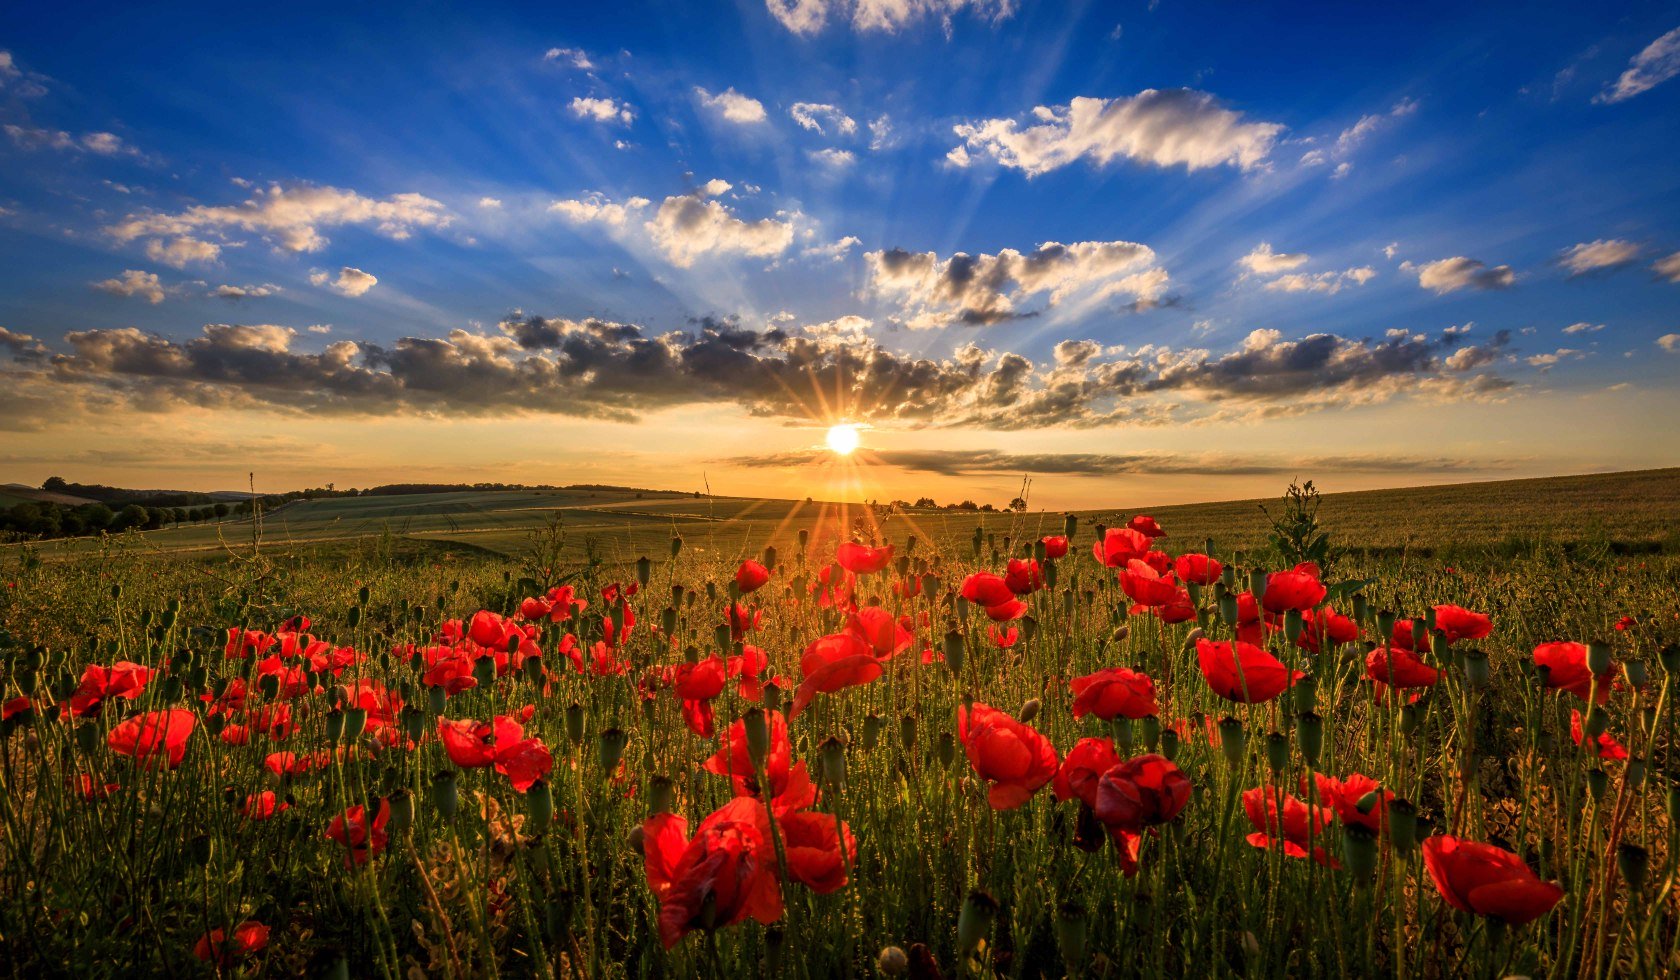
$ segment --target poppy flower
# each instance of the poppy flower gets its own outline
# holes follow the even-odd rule
[[[33,712],[35,708],[34,702],[26,695],[21,695],[5,701],[0,707],[0,721],[8,720],[15,716]]]
[[[726,684],[728,672],[726,659],[716,654],[694,663],[684,663],[675,666],[672,671],[672,686],[678,698],[684,700],[711,700],[721,695]]]
[[[1497,919],[1512,925],[1522,925],[1542,916],[1560,901],[1564,893],[1559,885],[1543,881],[1515,854],[1490,844],[1462,840],[1448,835],[1437,835],[1424,840],[1422,848],[1425,865],[1431,879],[1446,902],[1458,910]]]
[[[776,819],[783,840],[788,876],[818,894],[829,894],[844,886],[848,880],[847,867],[856,860],[856,841],[848,825],[829,814],[809,812],[783,814]],[[846,854],[841,853],[842,838]]]
[[[1119,574],[1119,580],[1125,594],[1137,604],[1148,607],[1168,605],[1178,599],[1180,587],[1172,577],[1164,577],[1144,561],[1133,558]]]
[[[1433,687],[1439,679],[1439,670],[1425,663],[1413,651],[1400,647],[1377,646],[1366,655],[1366,675],[1373,680],[1399,689]]]
[[[881,662],[869,644],[851,633],[840,633],[821,637],[808,646],[801,660],[802,679],[790,708],[789,717],[795,717],[806,708],[818,693],[831,693],[875,680],[882,672]]]
[[[763,611],[745,603],[735,602],[726,607],[726,620],[731,632],[731,637],[734,642],[741,642],[747,633],[757,629],[762,624],[764,615]]]
[[[1597,676],[1596,695],[1594,691],[1594,677],[1587,664],[1587,647],[1583,644],[1567,640],[1540,644],[1533,652],[1533,663],[1548,668],[1546,686],[1550,689],[1568,691],[1584,701],[1594,697],[1598,704],[1607,703],[1611,693],[1615,667]]]
[[[1220,579],[1224,568],[1220,562],[1204,554],[1196,553],[1187,553],[1177,557],[1174,562],[1174,570],[1177,577],[1183,582],[1206,586],[1212,585]]]
[[[723,928],[750,917],[768,926],[782,916],[782,900],[768,816],[759,802],[738,797],[703,820],[691,841],[683,838],[686,823],[669,815],[656,816],[643,824],[644,865],[649,883],[660,905],[659,926],[661,943],[669,950],[695,928]]]
[[[126,661],[118,661],[109,668],[96,664],[90,664],[84,670],[77,688],[68,699],[69,712],[72,718],[96,714],[105,700],[111,698],[136,699],[143,691],[154,672],[144,666]]]
[[[1334,818],[1333,812],[1322,806],[1310,805],[1291,794],[1286,794],[1271,787],[1259,787],[1242,792],[1242,802],[1245,814],[1256,830],[1245,838],[1251,846],[1264,849],[1280,844],[1286,856],[1297,858],[1311,857],[1321,864],[1336,867],[1336,863],[1320,844],[1324,837],[1324,829]],[[1279,798],[1281,794],[1282,800],[1280,816]]]
[[[273,791],[261,791],[263,792],[248,795],[242,805],[240,812],[246,818],[255,821],[264,821],[289,808],[289,804],[279,799]]]
[[[438,718],[438,732],[446,752],[453,763],[462,768],[480,768],[493,765],[497,772],[508,777],[514,789],[523,794],[533,783],[552,769],[552,755],[539,738],[523,738],[523,728],[517,720],[507,715],[497,715],[492,723]]]
[[[1613,624],[1613,628],[1617,631],[1624,632],[1637,626],[1638,622],[1636,618],[1628,615],[1623,615],[1617,622]]]
[[[1098,784],[1102,775],[1120,763],[1117,752],[1108,740],[1088,737],[1080,739],[1068,753],[1054,777],[1052,789],[1056,799],[1062,801],[1073,798],[1094,809],[1097,799]]]
[[[1157,713],[1153,680],[1147,674],[1122,667],[1112,667],[1081,677],[1070,679],[1069,686],[1075,697],[1072,711],[1076,720],[1092,713],[1106,722],[1121,717],[1137,720]]]
[[[1275,631],[1278,627],[1268,621],[1258,602],[1251,592],[1245,591],[1237,595],[1238,618],[1234,631],[1238,640],[1258,646],[1263,645],[1267,634]]]
[[[1098,781],[1095,814],[1100,821],[1111,829],[1139,833],[1148,827],[1167,823],[1176,818],[1189,803],[1192,787],[1190,779],[1168,759],[1158,754],[1146,754],[1118,763],[1103,773]]]
[[[1167,536],[1152,516],[1139,514],[1132,517],[1127,524],[1129,529],[1145,535],[1152,539],[1161,538]]]
[[[1317,606],[1326,596],[1327,588],[1320,580],[1315,570],[1307,570],[1298,565],[1294,570],[1270,573],[1267,577],[1265,590],[1261,602],[1266,611],[1277,614],[1292,610],[1306,610]]]
[[[716,736],[715,721],[715,710],[712,700],[680,700],[681,714],[685,724],[693,734],[705,739],[710,739]]]
[[[766,722],[770,738],[764,761],[765,775],[772,810],[779,814],[800,810],[815,804],[819,798],[804,761],[793,762],[786,718],[779,712],[766,712]],[[703,763],[704,770],[730,778],[735,795],[763,798],[765,787],[760,786],[746,739],[745,721],[738,719],[723,734],[721,748]]]
[[[989,572],[979,572],[970,575],[964,580],[960,593],[967,600],[983,607],[990,607],[1011,602],[1016,599],[1016,595],[1004,578]]]
[[[1350,617],[1344,616],[1327,606],[1320,609],[1303,610],[1302,617],[1303,627],[1295,641],[1296,646],[1317,654],[1327,645],[1333,647],[1348,643],[1358,638],[1360,630],[1356,621]]]
[[[353,867],[363,864],[384,850],[388,842],[387,826],[390,815],[389,799],[381,798],[376,814],[370,821],[365,805],[353,806],[333,818],[326,833],[327,837],[346,849],[345,860],[346,867]]]
[[[1065,557],[1069,549],[1069,540],[1066,536],[1058,535],[1052,535],[1040,539],[1045,547],[1046,558],[1059,559]]]
[[[1629,759],[1629,753],[1623,745],[1607,732],[1599,734],[1588,749],[1589,755],[1602,760],[1619,761]],[[1582,714],[1577,710],[1571,710],[1571,736],[1576,745],[1580,746],[1585,738]]]
[[[1046,737],[1007,713],[977,702],[970,709],[958,706],[958,736],[976,773],[989,782],[988,802],[994,810],[1013,809],[1028,801],[1036,791],[1054,778],[1059,762],[1054,747]]]
[[[869,645],[873,654],[880,659],[889,659],[909,649],[914,640],[914,635],[895,617],[885,608],[878,606],[867,606],[851,614],[848,618],[846,631]]]
[[[202,961],[213,962],[222,969],[230,969],[240,960],[259,952],[268,945],[270,927],[251,919],[234,928],[232,936],[228,937],[222,928],[212,929],[197,941],[194,951],[195,956]]]
[[[1408,651],[1422,650],[1428,652],[1433,652],[1433,640],[1425,625],[1418,621],[1410,619],[1396,620],[1388,642],[1391,647]]]
[[[1017,599],[1013,599],[1007,602],[995,605],[985,606],[983,610],[987,617],[994,622],[1007,622],[1019,618],[1025,614],[1029,608],[1026,602]]]
[[[1098,562],[1113,568],[1125,567],[1130,560],[1142,558],[1151,548],[1151,537],[1129,527],[1127,528],[1110,528],[1105,531],[1103,538],[1093,545],[1093,554]]]
[[[894,546],[869,547],[855,542],[844,542],[837,547],[836,562],[846,570],[859,575],[871,574],[882,571],[891,563],[894,552]]]
[[[1212,641],[1204,638],[1197,641],[1198,664],[1213,692],[1228,700],[1244,703],[1258,703],[1268,701],[1280,694],[1303,676],[1302,672],[1292,670],[1263,649],[1247,642]]]
[[[84,773],[70,775],[67,781],[73,791],[87,801],[93,801],[107,797],[114,793],[121,788],[119,783],[97,783],[90,774]]]
[[[261,631],[247,630],[240,627],[229,627],[227,631],[227,638],[224,648],[225,658],[249,658],[263,653],[277,642],[274,637]]]
[[[1357,773],[1338,778],[1315,773],[1315,781],[1320,803],[1330,808],[1344,825],[1361,827],[1379,834],[1385,829],[1387,805],[1394,799],[1394,793],[1381,789],[1376,779]],[[1369,812],[1360,812],[1359,803],[1373,793],[1377,794]]]
[[[496,771],[509,779],[511,787],[517,792],[524,793],[537,781],[549,773],[553,766],[551,753],[539,738],[523,738],[498,752],[495,767]]]
[[[747,594],[754,592],[768,582],[771,572],[763,565],[755,560],[747,559],[742,562],[736,572],[734,579],[740,593]]]
[[[1000,629],[996,624],[988,627],[988,637],[994,645],[1001,649],[1008,649],[1014,646],[1019,638],[1019,630],[1013,626],[1006,629]]]
[[[160,754],[170,770],[178,767],[184,759],[187,742],[197,724],[195,714],[183,708],[143,712],[127,719],[113,728],[107,736],[108,746],[118,754],[130,756],[149,767]]]
[[[1035,559],[1009,559],[1005,581],[1006,585],[1015,596],[1026,596],[1045,587],[1045,582],[1040,565]]]
[[[1435,628],[1444,634],[1446,642],[1452,643],[1462,639],[1475,640],[1484,639],[1491,634],[1492,626],[1490,617],[1455,605],[1442,604],[1434,606],[1435,620]]]

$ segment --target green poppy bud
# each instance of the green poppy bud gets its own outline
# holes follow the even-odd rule
[[[346,741],[350,741],[360,736],[365,729],[367,718],[367,711],[359,706],[343,710],[344,725],[342,738]]]
[[[937,742],[937,757],[943,768],[949,768],[955,760],[956,754],[956,742],[951,732],[940,732]]]
[[[1266,735],[1265,742],[1265,750],[1269,768],[1275,774],[1279,773],[1288,766],[1289,756],[1289,739],[1280,732],[1274,731]]]
[[[1075,900],[1060,903],[1053,923],[1058,945],[1069,975],[1079,975],[1088,951],[1088,922],[1085,908]]]
[[[1390,610],[1381,610],[1376,615],[1376,619],[1378,635],[1378,640],[1383,643],[1387,643],[1392,636],[1395,624],[1398,619],[1397,614]]]
[[[399,789],[392,792],[388,797],[389,813],[388,829],[394,832],[400,833],[409,829],[413,825],[414,809],[413,797],[405,790]]]
[[[581,745],[585,732],[585,709],[580,703],[574,702],[564,710],[564,726],[568,737],[574,745]]]
[[[1619,845],[1617,855],[1617,866],[1622,876],[1628,883],[1632,891],[1636,893],[1641,892],[1646,881],[1649,862],[1649,856],[1646,848],[1630,842],[1624,842]]]
[[[1649,681],[1649,674],[1645,663],[1640,660],[1628,660],[1623,665],[1624,675],[1629,685],[1635,688],[1643,688]]]
[[[1415,806],[1406,799],[1397,798],[1390,801],[1386,808],[1387,823],[1390,842],[1398,854],[1404,857],[1410,854],[1417,845],[1418,837],[1418,819]]]
[[[1667,644],[1659,652],[1659,660],[1665,672],[1672,675],[1680,671],[1680,645],[1674,644]]]
[[[1416,731],[1422,721],[1422,711],[1418,704],[1406,704],[1401,707],[1399,725],[1400,732],[1405,735],[1411,735]]]
[[[457,777],[454,770],[445,770],[435,776],[432,783],[432,801],[439,814],[446,820],[453,819],[459,810],[459,803]]]
[[[1358,623],[1365,624],[1370,614],[1369,601],[1363,592],[1354,594],[1352,601],[1353,616]]]
[[[531,784],[525,795],[527,822],[524,828],[535,834],[541,834],[551,824],[554,814],[552,792],[547,782],[539,778]]]
[[[1160,732],[1160,754],[1170,761],[1176,760],[1180,745],[1180,737],[1175,729],[1167,728]]]
[[[1300,636],[1304,628],[1304,621],[1301,611],[1297,609],[1288,609],[1285,614],[1284,620],[1285,636],[1290,643],[1294,643]]]
[[[1463,658],[1466,682],[1469,687],[1477,689],[1484,688],[1491,682],[1491,667],[1489,659],[1483,651],[1474,649],[1464,651]]]
[[[1316,705],[1316,694],[1318,686],[1317,678],[1310,674],[1295,681],[1292,687],[1292,695],[1296,712],[1304,714],[1312,712]]]
[[[988,894],[978,889],[970,892],[959,913],[957,931],[957,944],[960,956],[965,957],[974,951],[990,932],[998,909],[998,903]]]
[[[1027,699],[1018,714],[1018,720],[1023,723],[1030,723],[1039,713],[1042,706],[1041,700],[1037,698]]]
[[[862,749],[867,752],[872,751],[878,743],[879,733],[883,721],[876,713],[871,713],[864,718],[862,741]]]
[[[1299,746],[1303,757],[1310,767],[1317,768],[1322,749],[1323,739],[1323,720],[1317,713],[1307,712],[1297,717],[1296,733]]]
[[[673,535],[670,542],[670,555],[673,559],[677,558],[681,551],[683,544],[683,540],[680,535]]]
[[[1612,661],[1612,653],[1610,645],[1603,641],[1588,641],[1586,662],[1589,670],[1595,675],[1607,672],[1610,668]]]
[[[1246,747],[1246,734],[1240,721],[1233,717],[1227,716],[1218,723],[1218,727],[1222,752],[1228,764],[1235,766],[1242,764]]]
[[[963,635],[958,631],[953,629],[947,632],[944,639],[944,650],[946,666],[954,676],[960,677],[964,663],[965,647]]]
[[[1629,757],[1624,772],[1624,778],[1628,787],[1634,790],[1641,788],[1647,776],[1647,766],[1645,760],[1639,757]]]
[[[622,760],[629,741],[629,734],[615,727],[601,732],[598,743],[598,758],[603,772],[609,774],[616,771]]]
[[[820,744],[818,749],[822,775],[826,784],[831,787],[839,787],[845,785],[846,767],[845,747],[837,738],[831,737]]]
[[[1154,715],[1148,715],[1140,721],[1139,725],[1145,750],[1150,753],[1156,752],[1161,734],[1161,725],[1158,717]]]
[[[1078,519],[1076,515],[1067,513],[1064,517],[1064,522],[1063,535],[1071,540],[1076,536],[1078,523]]]
[[[1595,802],[1601,800],[1607,791],[1609,784],[1608,774],[1601,768],[1594,767],[1587,772],[1587,782],[1588,788]]]
[[[770,731],[764,711],[756,707],[748,710],[742,716],[743,729],[750,757],[755,767],[762,766],[770,748]]]
[[[1134,739],[1134,727],[1131,719],[1121,716],[1116,716],[1110,723],[1112,734],[1116,745],[1123,754],[1130,754]]]
[[[917,717],[908,713],[901,717],[900,726],[901,746],[907,754],[914,749],[917,739]]]
[[[1344,825],[1342,839],[1344,861],[1357,882],[1367,881],[1374,875],[1378,862],[1379,853],[1376,836],[1370,829],[1358,824]]]
[[[445,713],[447,693],[442,686],[432,686],[427,688],[428,706],[431,716],[441,716]]]

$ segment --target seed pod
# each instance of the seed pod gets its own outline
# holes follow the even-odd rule
[[[766,682],[762,689],[762,703],[765,710],[771,712],[780,711],[783,691],[781,687],[773,682]]]
[[[432,716],[441,716],[445,713],[447,693],[442,686],[433,686],[427,688],[428,696],[428,707]]]
[[[1629,789],[1636,790],[1642,787],[1647,775],[1647,766],[1645,760],[1639,757],[1629,757],[1624,772],[1624,779]]]
[[[1595,767],[1587,771],[1587,782],[1588,788],[1595,802],[1601,800],[1607,791],[1609,784],[1609,776],[1602,768]]]
[[[829,787],[844,787],[846,774],[846,757],[844,743],[832,736],[820,744],[818,751],[823,779]]]
[[[1071,541],[1076,535],[1078,523],[1078,517],[1072,513],[1064,515],[1064,522],[1063,535]]]
[[[680,535],[673,535],[670,544],[670,556],[674,559],[680,554],[683,544],[683,540]]]
[[[1249,574],[1249,590],[1257,604],[1262,602],[1266,591],[1267,583],[1267,573],[1260,569],[1250,569]]]
[[[1286,611],[1284,619],[1285,635],[1288,641],[1293,644],[1297,641],[1304,628],[1304,621],[1301,611],[1297,609],[1290,609]]]
[[[1274,731],[1267,734],[1265,748],[1268,764],[1274,775],[1280,773],[1288,766],[1289,756],[1289,739],[1280,732]]]
[[[1415,806],[1404,798],[1396,798],[1388,802],[1386,813],[1390,842],[1397,854],[1403,857],[1409,855],[1416,846],[1418,837],[1418,819]]]
[[[1587,738],[1596,739],[1606,731],[1609,723],[1609,714],[1602,706],[1594,705],[1589,708],[1583,722],[1583,731]]]
[[[675,787],[670,779],[661,775],[656,775],[650,778],[648,785],[649,815],[654,815],[671,811],[673,807]]]
[[[1355,594],[1352,598],[1352,607],[1355,620],[1362,625],[1366,623],[1370,615],[1369,602],[1363,592]]]
[[[965,957],[974,951],[982,940],[990,933],[998,908],[997,901],[984,891],[974,890],[969,893],[959,914],[957,929],[957,944],[960,956]]]
[[[1295,709],[1298,714],[1312,713],[1316,705],[1316,694],[1318,686],[1317,678],[1309,674],[1295,681],[1292,687],[1292,693]]]
[[[742,715],[744,734],[750,757],[755,767],[762,766],[770,748],[770,736],[768,724],[763,709],[755,707],[748,710]]]
[[[585,709],[580,703],[574,702],[564,710],[564,725],[568,738],[576,745],[581,745],[585,732]]]
[[[1117,716],[1110,723],[1114,741],[1122,753],[1130,753],[1134,740],[1134,727],[1131,719],[1121,716]]]
[[[544,780],[539,778],[532,783],[525,794],[527,821],[525,828],[535,834],[541,834],[552,822],[554,812],[552,792],[549,786]]]
[[[1402,706],[1400,713],[1399,728],[1400,732],[1405,735],[1411,735],[1416,731],[1422,721],[1422,711],[1417,704],[1407,704]]]
[[[958,631],[953,629],[947,632],[944,639],[945,664],[953,675],[960,677],[964,663],[965,647],[963,635]]]
[[[937,742],[937,758],[943,767],[949,768],[955,760],[956,754],[956,742],[951,732],[940,732]]]
[[[598,757],[603,773],[613,773],[621,762],[629,741],[629,734],[615,727],[601,732],[598,744]]]
[[[1059,905],[1054,921],[1054,928],[1059,948],[1070,976],[1082,974],[1081,966],[1084,962],[1088,951],[1088,922],[1085,908],[1077,902],[1070,900]]]
[[[882,720],[876,713],[871,713],[864,718],[862,741],[862,747],[865,752],[871,751],[877,746]]]
[[[1246,735],[1241,722],[1233,717],[1228,716],[1217,723],[1223,754],[1228,764],[1235,766],[1242,764],[1246,746]]]
[[[1380,642],[1387,643],[1393,635],[1393,630],[1398,618],[1397,614],[1390,610],[1381,610],[1376,615],[1378,638]]]
[[[495,677],[496,663],[493,657],[487,655],[481,657],[473,663],[472,674],[478,687],[488,687],[493,682]]]
[[[900,726],[901,746],[907,754],[914,749],[917,739],[917,717],[908,713],[901,717]]]
[[[1462,654],[1467,685],[1472,688],[1478,689],[1486,687],[1491,681],[1491,668],[1489,660],[1484,651],[1472,649],[1466,651]]]
[[[1039,713],[1042,706],[1041,700],[1037,698],[1027,699],[1018,714],[1018,720],[1023,723],[1030,723]]]
[[[1162,728],[1158,717],[1152,714],[1142,719],[1139,724],[1145,751],[1151,753],[1155,753],[1162,733]]]
[[[908,970],[908,958],[904,950],[897,946],[887,946],[880,951],[877,960],[877,966],[881,973],[888,976],[897,976],[904,975]]]
[[[1617,853],[1617,866],[1622,876],[1628,883],[1632,891],[1636,893],[1642,891],[1647,875],[1649,856],[1645,848],[1630,842],[1624,842],[1619,845]]]
[[[1631,687],[1642,688],[1649,682],[1649,674],[1645,663],[1641,660],[1628,660],[1623,665],[1624,676]]]
[[[392,792],[388,797],[389,811],[388,827],[391,831],[400,833],[409,829],[413,825],[414,809],[413,797],[405,790],[399,789]]]
[[[1307,712],[1297,717],[1296,733],[1299,746],[1303,757],[1309,766],[1316,769],[1322,751],[1323,737],[1323,720],[1317,713]]]
[[[453,819],[457,814],[459,807],[457,776],[454,770],[445,770],[435,775],[432,785],[432,801],[439,814],[446,820]]]
[[[1659,652],[1659,660],[1665,672],[1672,675],[1680,671],[1680,645],[1674,644],[1667,644]]]
[[[1343,827],[1343,856],[1347,866],[1357,881],[1361,882],[1368,881],[1373,875],[1377,867],[1379,855],[1375,833],[1360,824],[1348,824]]]

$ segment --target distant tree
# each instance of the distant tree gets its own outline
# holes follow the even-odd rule
[[[56,476],[52,476],[45,480],[41,486],[42,490],[50,492],[62,492],[68,487],[68,483],[63,478]]]
[[[983,512],[996,512],[995,506],[989,503],[980,506],[979,510]]]
[[[230,509],[226,503],[218,502],[212,506],[212,512],[214,517],[219,520],[226,518],[229,515]]]
[[[160,528],[172,519],[172,511],[167,508],[146,508],[145,529],[152,530]]]
[[[149,514],[146,508],[137,504],[129,504],[122,508],[111,523],[110,530],[115,531],[120,531],[136,527],[143,527],[149,519]]]
[[[1017,513],[1023,513],[1027,511],[1028,507],[1026,500],[1021,497],[1015,497],[1008,503],[1008,510]]]
[[[913,505],[918,508],[935,508],[938,506],[935,500],[930,497],[924,496],[918,498]]]
[[[971,500],[964,500],[956,505],[956,509],[968,511],[974,511],[979,509],[978,505]]]
[[[84,526],[89,532],[102,530],[109,526],[116,515],[108,506],[102,503],[91,503],[78,508]]]

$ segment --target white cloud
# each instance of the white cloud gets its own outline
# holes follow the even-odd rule
[[[503,206],[503,202],[498,198],[487,196],[482,196],[478,202],[478,206],[483,209],[499,209]]]
[[[329,334],[333,327],[329,324],[315,324],[307,327],[306,330],[310,333],[321,335]]]
[[[1316,273],[1293,273],[1284,275],[1266,282],[1263,287],[1269,291],[1292,292],[1317,292],[1334,294],[1350,283],[1360,287],[1378,274],[1373,268],[1367,266],[1338,271],[1328,271]]]
[[[1385,257],[1391,260],[1398,254],[1400,247],[1398,242],[1392,242],[1384,247],[1383,250]]]
[[[596,67],[583,50],[579,49],[555,47],[548,50],[544,56],[544,60],[555,63],[566,64],[578,70],[589,71]]]
[[[965,10],[995,23],[1012,16],[1018,0],[765,0],[769,13],[789,31],[802,36],[811,36],[821,31],[831,20],[849,19],[853,29],[860,32],[873,31],[896,33],[911,23],[927,20],[937,21],[946,33],[951,33],[953,16]]]
[[[215,297],[235,300],[269,297],[283,292],[283,288],[275,284],[243,285],[222,284],[216,287],[210,294]]]
[[[1630,241],[1613,239],[1579,243],[1566,250],[1560,255],[1559,262],[1573,277],[1597,270],[1623,265],[1636,258],[1641,247]]]
[[[841,261],[854,248],[861,244],[860,238],[848,235],[832,243],[807,247],[801,251],[800,256],[810,258],[822,258],[834,261]]]
[[[837,106],[831,104],[804,102],[795,102],[789,110],[791,116],[802,128],[825,135],[832,134],[851,136],[857,132],[857,123]]]
[[[569,104],[570,111],[580,119],[588,119],[601,123],[615,123],[629,126],[635,118],[633,107],[628,104],[617,101],[612,98],[574,97]]]
[[[1584,352],[1578,350],[1566,348],[1560,348],[1550,353],[1542,353],[1530,356],[1525,359],[1529,365],[1546,370],[1566,359],[1580,360],[1585,356]]]
[[[167,293],[157,274],[138,270],[125,270],[119,278],[113,278],[93,283],[91,288],[117,296],[141,298],[154,305],[163,302]]]
[[[549,210],[560,215],[572,223],[596,223],[615,228],[622,228],[639,212],[651,203],[649,199],[641,197],[632,197],[623,202],[616,202],[598,193],[591,193],[579,199],[558,200],[550,205]]]
[[[1671,353],[1680,352],[1680,333],[1670,333],[1659,337],[1656,342],[1659,347],[1666,351]]]
[[[1629,67],[1622,73],[1614,84],[1594,98],[1599,103],[1616,103],[1636,96],[1680,74],[1680,28],[1676,28],[1653,41],[1630,60]]]
[[[826,148],[819,150],[811,151],[807,154],[813,162],[832,171],[840,171],[850,168],[856,161],[855,154],[847,150],[835,148]]]
[[[703,88],[698,86],[693,90],[703,106],[717,114],[726,121],[743,125],[750,125],[764,122],[767,118],[767,112],[761,102],[738,92],[732,87],[721,93],[713,95]]]
[[[149,258],[180,269],[191,263],[214,264],[218,259],[223,246],[184,235],[167,240],[155,239],[148,241],[145,250]]]
[[[1658,276],[1671,282],[1680,282],[1680,252],[1675,252],[1655,262],[1652,267]]]
[[[1414,114],[1419,104],[1416,100],[1404,99],[1397,103],[1386,113],[1364,115],[1352,126],[1344,130],[1339,134],[1334,146],[1334,154],[1339,157],[1345,156],[1350,153],[1371,136],[1386,125],[1389,120],[1400,118]]]
[[[1574,323],[1563,328],[1562,332],[1567,335],[1572,335],[1602,331],[1605,327],[1605,324],[1594,324],[1582,321]]]
[[[889,148],[895,144],[893,126],[889,115],[884,113],[869,123],[870,139],[868,148],[872,151],[878,151]]]
[[[344,225],[368,225],[387,238],[406,240],[415,228],[442,228],[453,219],[440,202],[416,193],[402,193],[383,199],[368,198],[357,193],[328,186],[272,184],[241,204],[229,206],[195,206],[177,214],[151,212],[131,215],[105,230],[121,243],[144,237],[188,236],[205,232],[223,236],[234,231],[245,231],[271,240],[281,249],[293,252],[315,252],[329,244],[320,229]]]
[[[52,130],[8,124],[3,129],[14,144],[25,150],[48,149],[86,152],[101,156],[138,155],[138,151],[129,146],[117,135],[107,132],[89,132],[76,136],[62,130]]]
[[[969,165],[976,156],[988,158],[1031,175],[1043,174],[1085,157],[1102,166],[1121,158],[1167,167],[1182,165],[1191,171],[1228,164],[1246,170],[1262,165],[1284,127],[1276,123],[1246,121],[1240,112],[1222,107],[1211,94],[1185,89],[1160,91],[1152,89],[1114,100],[1076,96],[1067,106],[1038,106],[1031,113],[1037,124],[1022,127],[1015,119],[992,119],[954,126],[955,133],[965,141],[947,157],[957,167]]]
[[[351,297],[359,297],[367,293],[379,281],[375,276],[357,268],[345,266],[340,269],[336,279],[327,271],[314,271],[310,276],[310,282],[315,286],[329,287],[343,295]]]
[[[1147,246],[1126,241],[1069,243],[1046,242],[1029,255],[1007,248],[994,255],[957,253],[942,261],[935,252],[913,253],[898,249],[866,253],[871,288],[876,294],[899,301],[910,328],[927,328],[953,324],[984,325],[1035,315],[1019,309],[1022,302],[1040,293],[1047,294],[1047,308],[1070,302],[1088,306],[1111,298],[1130,297],[1140,309],[1156,304],[1166,287],[1169,275],[1155,263],[1155,252]]]
[[[1310,261],[1306,253],[1275,253],[1269,243],[1263,241],[1256,248],[1239,260],[1239,264],[1250,273],[1257,275],[1271,275],[1296,269]]]
[[[1336,166],[1331,175],[1331,179],[1341,179],[1346,177],[1351,171],[1353,167],[1352,163],[1347,161],[1343,161]]]
[[[1441,295],[1467,287],[1482,289],[1505,289],[1514,283],[1515,275],[1509,264],[1489,268],[1481,261],[1460,256],[1438,260],[1418,266],[1409,262],[1401,264],[1403,269],[1417,272],[1420,286]]]
[[[621,238],[634,238],[659,250],[671,264],[686,269],[708,254],[766,257],[781,254],[793,244],[795,216],[785,215],[753,221],[740,219],[736,212],[715,198],[733,188],[727,181],[712,179],[689,193],[665,197],[652,216],[643,220],[651,201],[636,196],[619,203],[599,194],[554,202],[548,209],[575,224],[598,224]]]

